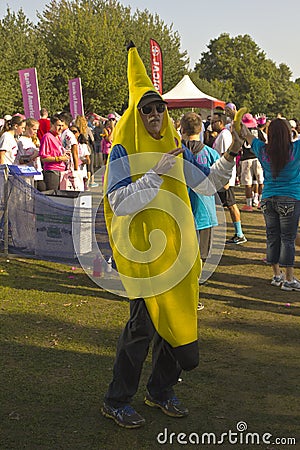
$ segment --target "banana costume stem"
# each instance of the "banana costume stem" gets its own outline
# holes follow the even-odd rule
[[[235,116],[233,121],[233,125],[238,134],[240,133],[241,129],[241,124],[242,118],[247,111],[248,111],[247,107],[241,107],[235,114]]]

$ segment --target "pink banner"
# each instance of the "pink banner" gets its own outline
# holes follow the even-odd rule
[[[26,118],[34,118],[38,120],[40,117],[40,104],[39,91],[38,86],[37,73],[35,68],[24,69],[19,71],[19,76],[22,93],[23,99],[24,111]]]
[[[82,94],[81,79],[79,78],[73,78],[75,79],[70,79],[68,83],[69,87],[69,96],[70,108],[70,112],[73,118],[76,118],[77,115],[84,115],[83,101]]]
[[[154,86],[159,93],[162,94],[163,90],[163,63],[162,54],[160,46],[154,39],[150,39],[150,53],[151,61],[152,81]]]

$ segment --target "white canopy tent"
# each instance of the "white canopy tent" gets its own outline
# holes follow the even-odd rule
[[[197,108],[212,109],[218,106],[225,108],[225,102],[204,93],[200,90],[197,87],[192,81],[188,75],[184,75],[184,76],[175,87],[168,92],[162,95],[163,99],[167,102],[168,109],[199,107]]]

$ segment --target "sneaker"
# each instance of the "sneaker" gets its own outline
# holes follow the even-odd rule
[[[252,206],[254,207],[258,207],[259,203],[258,201],[254,200],[252,202]]]
[[[278,276],[273,276],[272,280],[271,281],[271,285],[275,286],[280,287],[285,280],[284,276],[285,275],[281,274]]]
[[[130,429],[135,428],[141,427],[145,423],[145,419],[133,409],[130,405],[126,405],[122,407],[116,408],[112,407],[105,403],[101,409],[102,414],[106,417],[114,420],[119,426]]]
[[[282,290],[289,291],[300,291],[300,284],[299,280],[298,280],[294,278],[292,281],[287,281],[287,280],[282,283],[281,288]]]
[[[187,416],[189,412],[188,409],[181,405],[179,400],[178,400],[176,396],[173,397],[165,401],[160,401],[155,399],[151,397],[149,393],[147,393],[146,397],[145,395],[144,403],[149,406],[152,407],[160,408],[164,414],[165,414],[172,417],[178,417],[178,418]]]
[[[204,309],[204,305],[200,302],[198,302],[197,310],[199,311]]]
[[[253,211],[253,207],[250,205],[245,205],[240,209],[243,211],[251,212]]]
[[[100,185],[98,183],[92,182],[93,183],[89,183],[89,187],[97,187]]]
[[[226,240],[226,244],[242,244],[247,242],[247,240],[245,236],[243,235],[240,237],[235,234],[231,239]]]

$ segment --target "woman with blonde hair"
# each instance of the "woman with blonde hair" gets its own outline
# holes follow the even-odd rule
[[[108,163],[107,162],[108,156],[111,150],[112,144],[112,138],[115,125],[116,121],[115,117],[109,117],[104,126],[104,128],[102,136],[103,138],[101,142],[101,150],[103,158],[104,164]]]
[[[29,166],[33,166],[40,174],[38,175],[34,175],[34,187],[40,191],[46,190],[46,186],[44,182],[43,173],[42,167],[39,155],[39,151],[40,143],[37,133],[39,128],[39,121],[33,118],[27,118],[26,121],[25,132],[20,138],[18,142],[18,151],[16,159],[19,164],[25,164]]]
[[[89,184],[90,187],[97,187],[98,185],[94,180],[94,136],[92,132],[92,131],[88,125],[87,119],[82,115],[77,115],[75,119],[74,124],[79,130],[81,135],[82,134],[85,138],[90,152],[90,163],[88,166],[88,175],[90,179]]]

